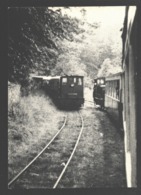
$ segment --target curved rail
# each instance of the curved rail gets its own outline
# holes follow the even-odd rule
[[[82,122],[82,126],[77,140],[74,148],[65,166],[57,180],[53,187],[53,189],[55,189],[60,181],[62,177],[65,172],[65,171],[67,168],[73,156],[79,142],[80,138],[81,137],[84,126],[84,122],[81,113],[80,115],[80,111],[79,114]]]
[[[54,140],[60,132],[61,132],[65,125],[67,120],[67,116],[66,116],[63,124],[59,131],[58,131],[50,141],[41,151],[29,164],[16,175],[8,184],[8,188],[9,187],[23,174],[36,160],[49,146]]]

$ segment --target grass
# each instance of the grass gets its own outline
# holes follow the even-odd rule
[[[29,172],[33,173],[31,174],[25,173],[25,176],[22,180],[22,177],[18,183],[17,188],[22,187],[26,188],[27,189],[32,187],[43,188],[52,188],[54,184],[64,167],[63,163],[66,163],[71,153],[74,146],[74,141],[76,141],[76,139],[80,130],[80,126],[78,129],[77,126],[78,121],[80,123],[79,118],[77,118],[76,114],[70,113],[69,114],[67,126],[64,129],[59,136],[58,140],[55,140],[55,141],[50,147],[35,163],[30,169]],[[38,175],[41,177],[36,177]],[[72,133],[69,132],[73,131],[72,132]],[[75,118],[75,123],[74,121]]]
[[[125,187],[124,157],[123,138],[112,124],[105,113],[94,108],[89,107],[81,111],[84,118],[84,130],[81,137],[80,142],[66,172],[63,177],[58,186],[58,188],[90,188],[113,187]],[[63,121],[65,112],[57,110],[53,105],[50,99],[43,94],[39,94],[37,95],[30,95],[27,97],[19,97],[13,104],[9,106],[9,126],[8,133],[9,143],[8,147],[9,151],[9,166],[8,168],[9,178],[15,176],[17,172],[35,157],[35,156],[60,127]],[[75,130],[80,128],[75,114],[71,112],[69,115],[72,119],[67,121],[68,129],[62,133],[61,138],[56,139],[55,143],[48,150],[33,167],[31,171],[31,181],[25,178],[20,182],[16,184],[18,188],[27,188],[36,186],[40,188],[46,188],[47,185],[52,187],[55,178],[56,178],[63,168],[62,163],[64,163],[68,157],[69,152],[73,149],[69,146],[72,145],[78,132]],[[42,181],[39,179],[38,175],[42,175]],[[12,116],[10,109],[13,108],[13,114]],[[56,148],[61,151],[61,153],[56,151]],[[37,165],[42,163],[42,167]],[[51,179],[47,181],[47,177]]]
[[[16,173],[18,173],[21,169],[23,167],[36,155],[51,138],[57,131],[61,126],[64,119],[64,113],[58,110],[53,106],[52,102],[48,97],[43,94],[34,95],[30,94],[29,96],[25,97],[19,96],[13,103],[11,95],[9,95],[8,125],[8,178],[14,177]],[[9,94],[19,94],[16,86],[8,91],[14,90],[11,92]]]
[[[82,110],[82,113],[84,117],[84,130],[81,139],[74,156],[67,170],[62,179],[62,180],[58,186],[58,188],[91,188],[114,187],[125,187],[125,177],[124,162],[124,158],[123,139],[107,117],[106,114],[93,108],[94,109],[90,109]]]

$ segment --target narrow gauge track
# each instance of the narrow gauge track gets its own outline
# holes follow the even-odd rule
[[[27,166],[23,167],[25,168],[21,170],[8,184],[8,188],[12,186],[20,177],[23,173],[29,169],[29,168],[41,155],[50,145],[59,134],[65,126],[67,120],[67,116],[66,115],[64,122],[62,126],[58,131],[49,142],[40,152],[39,154],[38,152],[38,156],[37,154],[34,159],[31,161],[30,162]]]
[[[85,102],[93,103],[94,105],[94,102],[89,100],[85,100]]]
[[[85,101],[84,106],[87,105],[91,106],[95,106],[95,105],[94,101],[86,100]]]
[[[31,164],[30,162],[30,169],[28,168],[22,172],[24,174],[20,174],[20,178],[15,177],[15,179],[13,182],[13,187],[14,189],[19,188],[27,188],[25,189],[34,188],[56,188],[67,168],[73,156],[80,139],[83,129],[83,119],[80,113],[76,112],[70,113],[68,115],[69,120],[65,121],[63,126],[60,131],[59,129],[58,135],[54,136],[54,141],[50,142],[50,147],[46,146],[38,156],[36,160],[32,159],[37,162]],[[11,181],[8,185],[9,187],[12,185]],[[14,181],[16,181],[17,180],[16,184]],[[80,116],[76,116],[76,115],[76,114]],[[81,125],[80,123],[81,120]],[[81,126],[81,131],[80,129]]]
[[[94,101],[86,100],[84,101],[87,102],[91,104],[96,108],[99,108],[100,106],[96,104],[95,103]],[[103,110],[105,110],[104,108]]]

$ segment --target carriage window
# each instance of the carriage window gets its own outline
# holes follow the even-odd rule
[[[112,84],[112,97],[115,97],[115,81],[113,81]]]
[[[106,85],[108,86],[106,86],[107,90],[106,89],[108,96],[110,93],[110,88],[109,90],[110,85],[109,87],[109,83],[108,81]]]
[[[114,81],[114,87],[113,91],[114,91],[113,97],[116,98],[116,85],[117,81]]]
[[[110,96],[112,96],[112,83],[110,81]]]
[[[62,83],[65,84],[67,83],[67,78],[62,78]]]
[[[111,83],[109,81],[109,95],[111,95]]]
[[[82,85],[82,79],[80,78],[78,78],[78,85]]]
[[[119,81],[117,81],[116,86],[116,98],[119,99]]]

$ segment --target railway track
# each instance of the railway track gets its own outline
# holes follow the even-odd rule
[[[87,103],[92,105],[94,107],[100,109],[104,111],[106,111],[105,108],[101,108],[100,105],[95,104],[95,102],[89,100],[85,100],[86,103],[87,101]]]
[[[85,100],[85,102],[88,102],[94,104],[94,102],[89,100]]]
[[[84,107],[94,107],[95,106],[94,101],[92,101],[85,99]]]
[[[18,174],[8,183],[8,188],[12,189],[23,188],[55,188],[57,187],[67,168],[73,156],[79,142],[83,129],[83,119],[80,113],[79,113],[75,111],[75,113],[71,113],[68,121],[68,115],[65,119],[62,127],[61,128],[54,136],[50,141],[34,159]],[[76,112],[79,116],[80,117],[76,117]],[[81,120],[81,124],[80,126],[80,122]]]

